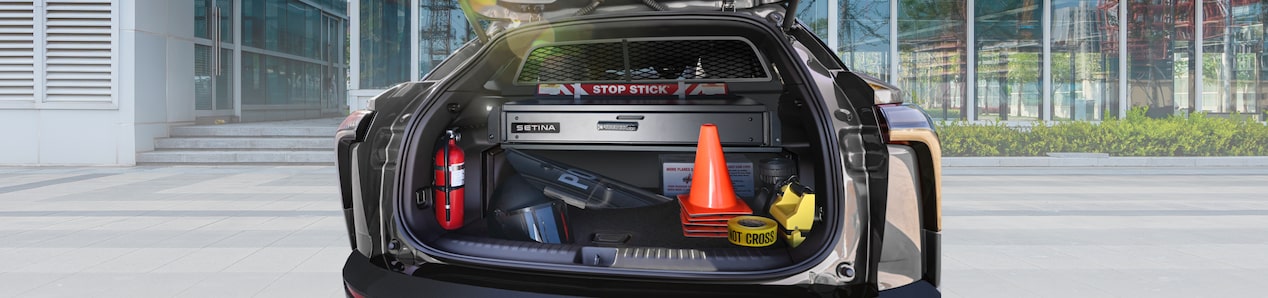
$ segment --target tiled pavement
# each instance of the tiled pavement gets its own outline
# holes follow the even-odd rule
[[[0,286],[5,296],[44,297],[93,296],[124,297],[342,297],[339,269],[349,250],[339,205],[334,168],[328,166],[242,167],[38,168],[0,168]]]
[[[0,168],[0,296],[43,297],[95,296],[120,297],[341,297],[339,269],[349,250],[339,207],[333,166],[176,167]],[[1173,297],[1255,296],[1257,279],[1268,266],[1268,169],[1150,169],[948,168],[944,184],[944,293],[949,297],[1120,297],[1124,296]]]
[[[1268,268],[1268,181],[1268,168],[1090,168],[1080,169],[1040,168],[948,168],[944,177],[944,282],[941,287],[947,297],[1262,297],[1260,278]]]

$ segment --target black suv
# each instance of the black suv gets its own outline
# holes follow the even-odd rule
[[[466,0],[459,3],[480,37],[460,48],[421,81],[398,84],[372,99],[367,110],[353,112],[336,133],[342,200],[352,250],[343,269],[349,297],[414,296],[606,296],[618,295],[855,296],[939,296],[940,196],[940,146],[929,117],[889,84],[850,71],[822,41],[793,20],[799,1]]]

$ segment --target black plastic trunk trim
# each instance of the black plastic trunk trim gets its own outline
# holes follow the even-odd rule
[[[733,248],[680,249],[629,247],[614,248],[616,257],[611,260],[604,260],[604,264],[611,264],[611,268],[622,268],[640,270],[661,270],[700,271],[719,270],[726,271],[761,270],[785,266],[790,263],[787,254],[774,250]],[[550,263],[571,266],[586,266],[587,261],[582,256],[585,249],[599,247],[564,244],[547,244],[531,242],[505,240],[463,235],[450,235],[431,242],[436,248],[473,257],[487,258],[494,260],[509,260],[539,263]],[[582,267],[580,269],[594,269]]]

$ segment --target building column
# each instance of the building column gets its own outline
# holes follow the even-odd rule
[[[350,68],[349,72],[349,93],[347,96],[350,108],[357,105],[351,101],[355,98],[350,91],[360,89],[360,66],[360,17],[359,8],[360,0],[348,0],[348,15],[349,21],[348,30],[350,34],[349,43],[348,47],[349,51]]]
[[[1118,7],[1119,18],[1118,19],[1118,28],[1119,70],[1119,106],[1118,116],[1121,120],[1126,117],[1129,106],[1128,89],[1130,88],[1129,79],[1128,59],[1127,50],[1127,3],[1119,2]]]
[[[1234,26],[1233,14],[1231,0],[1224,8],[1225,27],[1220,29],[1224,30],[1221,47],[1223,50],[1221,57],[1222,65],[1221,69],[1222,75],[1218,77],[1221,90],[1219,100],[1217,111],[1221,111],[1225,113],[1232,113],[1237,112],[1242,105],[1237,103],[1233,98],[1234,90],[1231,83],[1235,78],[1233,67],[1235,61],[1233,60],[1232,33],[1230,29]],[[1231,106],[1231,111],[1224,108]],[[1198,96],[1198,101],[1202,98]],[[1245,98],[1240,96],[1238,98]]]
[[[1204,1],[1195,1],[1194,24],[1194,32],[1195,40],[1193,44],[1194,50],[1193,66],[1195,70],[1192,77],[1193,93],[1189,95],[1193,100],[1193,106],[1191,107],[1194,112],[1202,111],[1203,107],[1204,79],[1203,69],[1204,65],[1203,59],[1204,53],[1203,45],[1204,41]]]
[[[233,12],[231,29],[233,44],[232,57],[233,61],[231,69],[231,78],[230,82],[231,94],[235,118],[240,122],[242,121],[242,66],[243,62],[242,57],[242,0],[232,0],[232,7]]]
[[[896,86],[901,86],[900,82],[902,81],[899,70],[900,66],[900,58],[901,56],[898,49],[898,1],[892,0],[890,2],[889,34],[890,38],[890,54],[892,55],[889,60],[890,66],[890,82]]]
[[[420,32],[421,28],[419,19],[420,15],[420,0],[409,0],[409,10],[406,14],[410,16],[408,33],[410,34],[410,49],[409,66],[410,72],[409,77],[411,81],[418,81],[420,78],[420,65],[421,60],[420,53]]]
[[[348,88],[345,92],[348,109],[351,111],[360,108],[359,103],[359,97],[353,94],[354,90],[361,89],[360,85],[361,43],[360,12],[360,0],[348,0],[348,31],[350,35],[348,39],[349,61],[349,69],[347,72],[349,76]]]
[[[1041,121],[1048,121],[1052,120],[1053,105],[1052,70],[1051,64],[1052,56],[1052,39],[1051,35],[1052,29],[1052,9],[1051,0],[1043,0],[1041,9],[1042,13],[1041,19],[1042,33],[1041,40],[1042,46],[1041,85]]]
[[[976,68],[975,21],[976,14],[975,11],[975,1],[971,0],[967,2],[965,19],[966,21],[966,64],[965,97],[966,95],[965,106],[961,109],[964,116],[967,121],[976,121]],[[1007,113],[1007,111],[999,111],[1002,113]]]
[[[835,55],[841,55],[838,53],[839,43],[839,28],[840,15],[839,10],[840,0],[830,0],[828,3],[828,24],[827,33],[828,31],[827,42],[831,52]]]

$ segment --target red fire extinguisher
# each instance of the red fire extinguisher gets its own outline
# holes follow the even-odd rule
[[[461,148],[457,146],[457,133],[453,130],[447,130],[436,153],[434,160],[434,175],[433,192],[436,202],[435,207],[436,217],[440,225],[447,230],[454,230],[462,227],[464,220],[464,213],[465,155]]]

